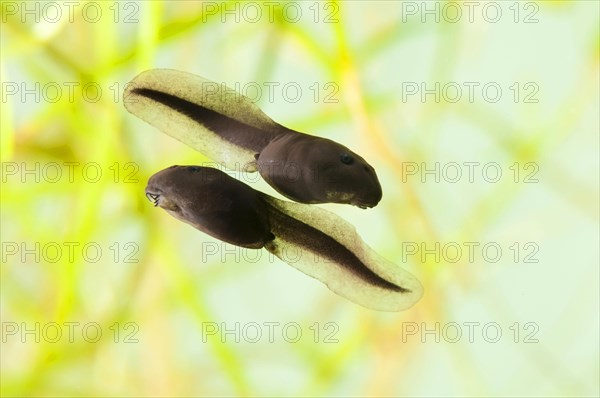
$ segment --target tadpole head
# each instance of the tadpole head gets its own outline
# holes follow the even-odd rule
[[[336,143],[324,142],[322,160],[319,166],[322,169],[318,172],[317,185],[327,192],[327,198],[330,202],[351,204],[363,209],[376,206],[382,198],[382,189],[374,168],[363,158],[347,148]]]
[[[382,198],[382,189],[374,168],[363,160],[359,166],[360,170],[356,172],[361,176],[356,180],[356,184],[354,185],[356,194],[349,203],[363,209],[375,207],[379,203]]]
[[[178,192],[178,185],[177,181],[178,176],[181,172],[180,169],[182,166],[175,165],[160,171],[151,176],[145,189],[145,196],[151,201],[155,207],[160,207],[166,210],[175,211],[179,210],[178,202],[181,196]]]

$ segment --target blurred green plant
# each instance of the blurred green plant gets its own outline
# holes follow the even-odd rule
[[[3,84],[0,147],[3,166],[1,223],[2,243],[71,242],[79,247],[96,241],[103,250],[102,262],[92,263],[82,256],[53,264],[8,255],[3,246],[1,304],[3,324],[98,323],[104,337],[94,344],[84,340],[32,343],[33,335],[26,335],[27,344],[2,332],[2,396],[255,395],[427,395],[429,379],[414,368],[426,369],[429,351],[419,340],[399,344],[398,333],[407,322],[451,322],[462,299],[455,291],[480,299],[487,310],[503,320],[519,319],[516,309],[502,300],[502,291],[476,292],[490,277],[490,271],[464,261],[447,268],[430,258],[411,257],[408,266],[421,278],[427,294],[415,309],[401,314],[377,314],[341,301],[322,287],[310,306],[288,309],[284,298],[277,308],[254,308],[251,314],[229,314],[235,301],[246,310],[255,303],[279,304],[277,299],[262,296],[258,285],[255,298],[244,295],[252,275],[276,272],[267,264],[235,264],[214,259],[198,265],[198,244],[204,237],[150,207],[142,192],[151,173],[172,163],[200,163],[202,156],[139,122],[125,111],[119,99],[125,83],[141,70],[164,65],[201,74],[259,82],[287,79],[334,81],[340,88],[339,103],[283,108],[263,101],[260,105],[287,116],[274,118],[298,129],[329,136],[343,130],[345,142],[364,149],[384,171],[382,182],[389,198],[378,207],[380,223],[357,224],[360,234],[387,237],[375,248],[399,263],[402,253],[398,242],[466,241],[491,235],[506,222],[519,222],[523,214],[509,214],[532,194],[530,188],[505,179],[481,192],[461,184],[462,194],[433,192],[415,179],[406,179],[405,162],[437,162],[438,156],[454,156],[455,146],[440,147],[455,126],[473,131],[482,155],[465,150],[466,156],[501,159],[507,164],[532,162],[544,166],[543,179],[535,198],[553,196],[540,218],[550,218],[558,211],[572,211],[582,218],[567,227],[569,233],[598,220],[598,157],[588,149],[598,146],[598,35],[598,5],[593,2],[538,2],[546,29],[550,34],[561,13],[581,19],[580,29],[570,33],[579,40],[577,56],[583,61],[567,67],[574,75],[566,92],[541,93],[545,101],[541,112],[523,103],[512,104],[509,110],[486,103],[423,102],[415,106],[401,102],[397,76],[386,74],[390,70],[410,74],[403,66],[421,57],[430,61],[424,75],[432,81],[458,80],[470,47],[478,25],[399,21],[400,2],[304,3],[325,12],[335,10],[336,22],[315,24],[310,18],[292,24],[277,6],[272,23],[265,18],[257,23],[223,23],[223,10],[243,3],[185,2],[92,2],[104,16],[92,24],[76,12],[73,21],[61,17],[57,23],[11,13],[3,4],[0,71]],[[599,389],[587,379],[598,372],[597,357],[570,371],[571,362],[560,364],[561,355],[540,344],[522,352],[526,371],[504,390],[487,379],[479,357],[463,346],[451,344],[446,348],[463,378],[453,380],[456,395],[506,394],[527,391],[529,368],[540,368],[550,386],[537,390],[538,394],[588,395]],[[309,337],[294,344],[236,344],[216,338],[200,343],[200,331],[207,322],[234,322],[239,319],[293,321],[306,325],[330,320],[344,325],[338,344],[315,344]],[[56,183],[35,180],[36,171],[23,183],[5,168],[37,165],[59,164],[63,173],[71,163],[76,174],[72,182],[64,176]],[[15,81],[18,88],[58,83],[62,93],[56,101],[30,100],[35,94],[7,96]],[[139,326],[138,344],[122,344],[128,321]],[[82,178],[84,166],[102,173],[95,183]],[[453,206],[462,208],[462,217],[439,218]],[[586,302],[587,295],[570,298],[570,308]],[[524,76],[546,79],[539,70],[524,70]],[[581,151],[580,163],[569,165],[570,153]],[[565,332],[561,342],[573,342],[578,334]],[[558,66],[550,78],[566,77]],[[238,290],[239,296],[223,298],[224,293]],[[540,230],[563,228],[550,222]],[[67,94],[67,81],[74,86],[73,96]],[[134,263],[123,262],[126,255],[133,254]],[[124,248],[127,242],[134,242],[134,252]],[[587,290],[597,289],[595,282],[588,282]],[[357,223],[365,218],[348,213]],[[553,68],[542,59],[540,68]],[[568,155],[556,156],[566,146]],[[375,85],[374,78],[390,84]],[[304,76],[289,75],[304,69]],[[455,147],[470,145],[465,139]],[[124,23],[129,15],[136,23]],[[583,321],[571,314],[570,321]]]

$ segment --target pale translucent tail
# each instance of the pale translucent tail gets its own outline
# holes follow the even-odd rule
[[[262,195],[268,204],[271,218],[272,232],[277,238],[266,246],[267,250],[297,269],[327,285],[332,291],[358,304],[371,309],[385,311],[399,311],[407,309],[413,305],[421,298],[423,291],[422,285],[413,275],[377,254],[361,239],[352,225],[333,213],[317,207],[293,203]]]
[[[252,165],[248,171],[255,171],[254,162],[254,155],[259,152],[275,137],[287,129],[272,120],[247,98],[222,84],[210,81],[194,74],[168,69],[154,69],[143,72],[134,78],[126,87],[123,98],[124,104],[127,110],[167,134],[188,145],[218,163],[224,164],[227,168],[235,169],[248,164]]]

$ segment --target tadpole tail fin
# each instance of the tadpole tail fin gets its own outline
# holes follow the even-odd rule
[[[259,152],[276,136],[285,128],[272,120],[246,97],[225,86],[190,73],[168,69],[153,69],[141,73],[128,83],[123,94],[124,105],[128,111],[167,134],[231,169],[244,166],[249,163],[253,165],[246,171],[255,171],[254,162],[254,155]]]
[[[362,240],[352,225],[338,216],[321,208],[279,200],[267,195],[263,195],[270,214],[271,226],[275,239],[264,247],[290,265],[327,285],[330,290],[355,303],[371,309],[383,311],[399,311],[407,309],[413,305],[422,297],[423,289],[419,281],[407,271],[381,257]]]

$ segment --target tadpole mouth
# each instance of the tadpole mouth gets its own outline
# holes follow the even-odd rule
[[[372,192],[367,193],[369,194],[356,195],[351,202],[351,204],[358,207],[362,209],[372,208],[378,205],[382,198],[381,190],[375,190]]]
[[[152,188],[146,188],[145,193],[146,197],[151,201],[154,207],[160,207],[165,210],[173,212],[178,212],[181,210],[178,204],[169,197],[169,195],[164,193],[159,187],[155,190]]]
[[[360,208],[361,209],[373,208],[378,202],[373,203],[371,202],[360,201],[356,200],[358,201],[353,201],[351,204]]]
[[[148,191],[146,191],[145,196],[152,202],[153,202],[154,207],[157,207],[159,203],[160,199],[160,195],[159,193],[155,193]]]

